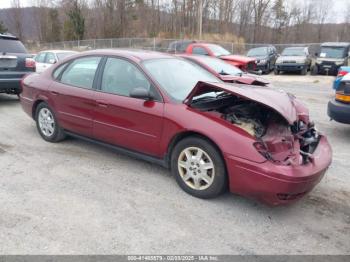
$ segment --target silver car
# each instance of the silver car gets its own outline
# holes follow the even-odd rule
[[[281,56],[277,59],[275,69],[274,71],[277,76],[280,72],[299,72],[303,75],[306,75],[309,70],[310,72],[312,60],[308,47],[287,47],[289,48],[285,48],[281,54]]]

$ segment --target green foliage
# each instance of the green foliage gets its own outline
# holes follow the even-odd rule
[[[82,8],[78,0],[74,0],[72,7],[69,9],[67,13],[68,19],[64,24],[64,31],[65,39],[68,40],[79,40],[83,39],[85,32],[85,19],[82,13]]]
[[[2,21],[0,21],[0,33],[6,33],[8,29],[6,28]]]
[[[54,9],[50,9],[49,12],[48,17],[49,27],[49,31],[47,34],[47,41],[50,42],[56,42],[60,41],[61,37],[61,33],[62,27],[61,23],[59,19],[59,13],[57,9],[56,8]]]

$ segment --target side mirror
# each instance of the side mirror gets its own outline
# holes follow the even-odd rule
[[[55,64],[56,62],[56,60],[54,59],[49,59],[48,63],[49,62],[51,64]]]
[[[316,51],[315,56],[316,57],[318,57],[318,53]]]
[[[130,97],[136,98],[138,99],[149,100],[153,100],[154,97],[151,95],[150,91],[142,87],[139,87],[132,89],[130,93]]]

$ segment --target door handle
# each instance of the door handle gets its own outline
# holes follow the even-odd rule
[[[56,96],[60,94],[59,93],[55,91],[51,91],[51,94]]]
[[[103,107],[108,107],[108,103],[106,101],[102,100],[97,100],[96,102],[98,106]]]

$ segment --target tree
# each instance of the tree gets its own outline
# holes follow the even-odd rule
[[[6,33],[7,31],[7,29],[3,23],[3,21],[0,21],[0,33]]]
[[[61,23],[59,19],[59,14],[58,9],[54,8],[53,8],[49,10],[48,15],[48,30],[47,34],[46,41],[51,42],[57,42],[61,40],[61,32],[62,28]]]
[[[16,35],[21,39],[23,39],[23,22],[22,9],[20,4],[20,0],[12,0],[11,7],[12,5],[11,12],[11,19],[13,22]]]
[[[67,13],[68,20],[64,23],[65,36],[67,36],[67,40],[81,40],[84,38],[85,30],[85,19],[82,13],[82,6],[79,0],[74,0],[69,9]]]

